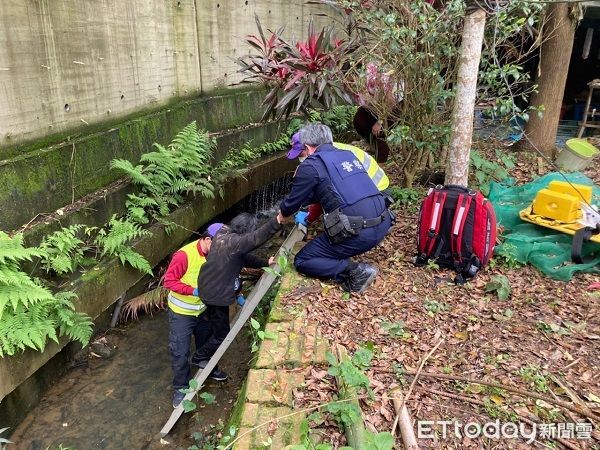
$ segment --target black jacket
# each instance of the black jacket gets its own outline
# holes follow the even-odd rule
[[[268,266],[268,259],[260,258],[249,253],[271,238],[283,226],[278,223],[276,218],[273,218],[252,233],[240,234],[233,233],[226,225],[213,238],[208,256],[200,271],[198,279],[198,293],[204,304],[218,306],[227,306],[233,304],[236,297],[235,284],[242,267],[262,268]]]

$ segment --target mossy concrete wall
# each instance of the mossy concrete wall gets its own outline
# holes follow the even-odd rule
[[[183,102],[168,108],[126,121],[109,129],[13,157],[0,162],[0,207],[3,212],[0,216],[0,230],[14,230],[38,215],[52,212],[117,180],[122,174],[109,168],[111,160],[118,158],[138,162],[142,154],[151,150],[154,141],[165,145],[186,125],[195,120],[199,128],[211,131],[227,130],[258,121],[261,113],[260,105],[264,95],[263,90],[240,91]],[[220,160],[229,149],[251,140],[258,144],[275,139],[285,125],[271,123],[238,130],[234,129],[217,136],[216,160]]]
[[[108,121],[121,121],[127,116],[148,108],[164,107],[180,99],[193,97],[241,80],[235,60],[249,50],[242,38],[249,34],[257,34],[255,15],[262,21],[264,30],[285,27],[284,37],[289,38],[306,38],[308,20],[314,18],[317,25],[328,23],[327,19],[317,15],[326,9],[321,5],[309,5],[303,0],[115,0],[92,1],[66,0],[1,0],[0,5],[0,137],[0,160],[4,149],[23,151],[30,142],[50,138],[57,142],[64,133],[90,133],[90,128]]]
[[[139,252],[154,266],[178,248],[190,235],[190,230],[198,229],[216,215],[224,211],[257,189],[281,177],[294,168],[294,164],[280,154],[253,165],[247,174],[228,181],[224,197],[211,200],[202,198],[193,199],[169,215],[169,221],[182,225],[170,235],[166,234],[163,226],[157,225],[150,228],[151,236],[139,240],[133,247]],[[27,350],[17,357],[0,358],[0,424],[14,424],[39,397],[40,387],[46,383],[34,381],[25,382],[53,357],[68,343],[67,339],[62,339],[60,344],[50,342],[43,353]],[[142,279],[142,273],[128,266],[124,266],[117,260],[108,260],[89,270],[67,287],[78,295],[75,305],[78,311],[84,312],[94,319],[99,316],[113,304],[119,296]],[[47,375],[40,373],[42,378]]]

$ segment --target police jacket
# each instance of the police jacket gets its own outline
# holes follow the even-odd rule
[[[382,191],[388,188],[390,183],[389,179],[381,167],[380,167],[375,158],[371,157],[367,152],[355,146],[349,144],[334,142],[333,146],[338,149],[351,151],[363,166],[369,176],[380,191]]]
[[[345,215],[352,216],[361,216],[365,219],[375,218],[381,215],[386,209],[384,198],[371,179],[360,162],[352,152],[345,150],[340,150],[330,144],[323,144],[310,156],[298,166],[292,185],[291,192],[283,201],[280,206],[281,214],[287,217],[292,215],[304,205],[315,203],[320,203],[327,214],[340,207]]]
[[[227,306],[234,303],[236,297],[237,281],[242,267],[262,268],[268,266],[268,259],[253,256],[250,252],[264,243],[283,227],[278,223],[276,218],[273,218],[253,232],[244,234],[234,233],[229,227],[225,226],[214,236],[208,256],[198,276],[198,290],[199,296],[206,305],[221,306]]]

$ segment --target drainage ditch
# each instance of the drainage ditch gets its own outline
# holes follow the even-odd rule
[[[240,333],[219,364],[230,376],[225,383],[207,382],[204,391],[215,395],[215,402],[207,405],[201,402],[197,411],[183,416],[170,435],[171,446],[160,445],[153,439],[171,413],[171,372],[168,348],[168,320],[165,310],[143,315],[138,320],[119,326],[96,338],[87,355],[79,361],[47,391],[39,403],[13,432],[10,438],[18,449],[38,450],[64,448],[81,450],[92,449],[109,449],[186,448],[194,443],[210,441],[226,423],[245,379],[252,359],[249,335]],[[278,203],[287,190],[291,179],[289,175],[256,191],[213,220],[227,222],[241,211],[254,212],[264,220],[276,213]],[[277,236],[256,252],[265,256],[274,254],[284,238]],[[160,263],[164,268],[168,263],[168,259]],[[251,285],[243,287],[248,293]]]

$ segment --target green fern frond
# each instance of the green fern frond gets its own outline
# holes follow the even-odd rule
[[[66,335],[72,339],[77,341],[84,345],[88,344],[92,334],[93,328],[93,323],[90,318],[90,317],[85,314],[67,310],[66,309],[58,319],[59,325],[59,331],[61,335]]]
[[[153,275],[152,268],[147,260],[143,256],[129,248],[122,248],[119,252],[118,257],[124,265],[126,263],[139,270],[149,275]]]
[[[51,300],[53,297],[50,291],[43,287],[35,284],[25,286],[6,285],[0,285],[0,320],[4,315],[5,313],[18,310],[20,305],[25,306],[44,300]],[[7,309],[8,306],[12,309]]]
[[[134,206],[140,207],[144,208],[156,205],[156,201],[152,198],[143,196],[139,196],[134,194],[129,194],[126,204],[127,207]]]
[[[181,227],[177,224],[175,223],[171,223],[167,225],[166,225],[164,229],[166,234],[170,237],[173,233],[174,232],[180,228]]]
[[[41,259],[42,266],[46,272],[54,271],[59,275],[74,272],[84,258],[84,253],[88,248],[84,241],[79,238],[78,234],[83,233],[90,233],[90,229],[81,224],[78,224],[59,230],[44,238],[39,248],[45,253]]]
[[[2,231],[0,231],[0,264],[3,264],[12,261],[16,262],[26,260],[30,261],[34,257],[43,255],[43,253],[40,249],[34,248],[25,248],[23,244],[23,238],[22,234],[17,234],[12,238]]]
[[[16,267],[8,267],[5,265],[0,267],[0,285],[8,285],[19,286],[23,287],[34,286],[35,284],[29,276],[23,272],[18,271]]]
[[[133,222],[141,224],[141,225],[148,224],[150,221],[147,215],[145,210],[143,208],[135,207],[137,208],[133,208],[129,209],[127,218],[128,217]]]
[[[115,255],[116,251],[132,240],[143,236],[147,236],[151,234],[149,231],[145,230],[138,224],[128,220],[125,218],[118,219],[114,214],[109,223],[109,230],[107,231],[99,232],[94,243],[101,249],[101,255]]]
[[[0,353],[5,354],[12,355],[18,350],[23,350],[27,347],[37,350],[43,350],[48,337],[55,338],[56,334],[54,321],[47,314],[42,304],[37,307],[30,310],[20,310],[10,316],[6,316],[0,319]]]
[[[111,169],[116,169],[121,171],[131,178],[133,183],[136,184],[151,188],[153,183],[148,178],[143,172],[143,165],[134,166],[130,161],[121,159],[113,159],[110,164]]]
[[[188,191],[192,188],[194,184],[191,180],[183,179],[176,179],[178,180],[174,180],[171,186],[168,191],[169,192],[174,194],[177,193],[183,193]]]

